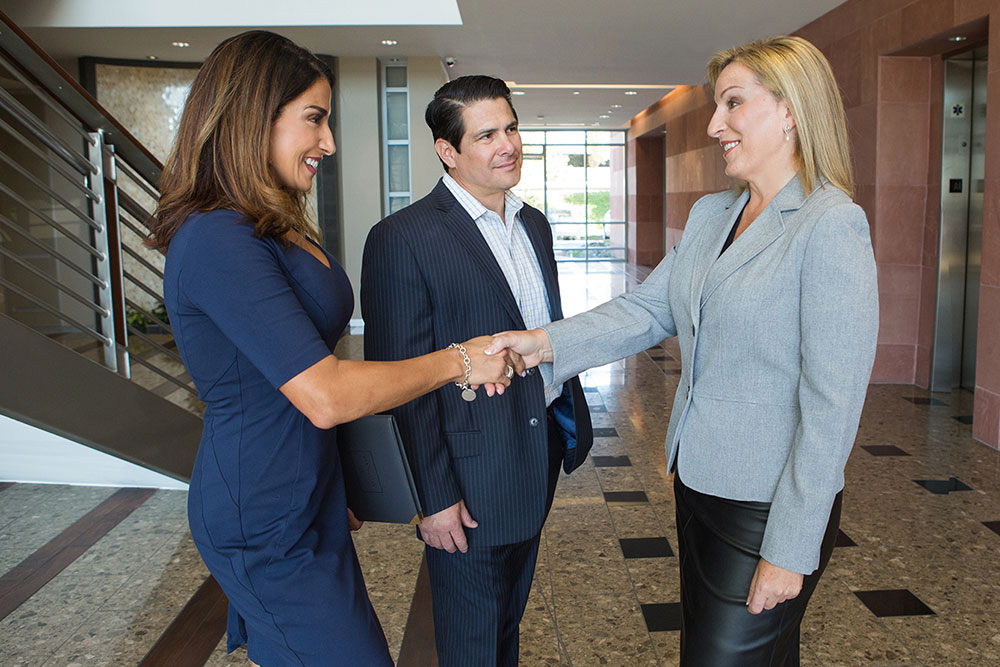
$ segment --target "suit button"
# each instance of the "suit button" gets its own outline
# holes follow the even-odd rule
[[[534,375],[536,371],[536,368],[532,367],[532,368],[527,369],[527,374],[530,375]]]
[[[533,427],[536,427],[540,421],[536,418],[533,417],[529,419],[529,425]]]

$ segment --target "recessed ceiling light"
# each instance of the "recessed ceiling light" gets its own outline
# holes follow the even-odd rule
[[[621,109],[623,105],[619,104],[613,104],[609,106],[612,109]]]
[[[610,115],[606,114],[603,114],[599,115],[600,120],[601,119],[609,119],[610,117]]]
[[[157,60],[158,58],[158,56],[154,55],[148,55],[147,58],[149,60]]]
[[[632,96],[637,95],[637,92],[632,90],[625,91],[624,95]]]
[[[580,91],[574,91],[573,90],[572,95],[577,96],[581,94]]]
[[[526,94],[525,93],[524,91],[515,90],[517,91],[512,91],[512,95],[518,96],[522,96]]]
[[[381,40],[381,44],[385,46],[394,46],[398,45],[398,41],[397,40],[389,39],[383,39],[385,40]]]
[[[190,43],[183,41],[172,41],[172,46],[180,48],[186,48],[190,46]]]
[[[959,42],[966,41],[968,37],[960,35],[955,35],[957,36],[947,37],[948,41],[955,42]]]

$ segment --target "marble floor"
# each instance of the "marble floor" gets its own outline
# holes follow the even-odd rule
[[[930,393],[910,386],[876,385],[870,388],[855,448],[849,460],[840,540],[803,623],[803,665],[1000,665],[1000,501],[1000,454],[971,438],[972,393]],[[662,445],[680,365],[675,341],[670,341],[584,376],[596,437],[591,459],[571,475],[562,477],[543,535],[535,581],[521,628],[521,665],[632,666],[677,664],[679,597],[673,499]],[[199,590],[208,576],[186,531],[184,491],[159,491],[135,498],[114,525],[90,545],[71,539],[60,570],[46,548],[120,493],[113,488],[0,484],[0,574],[0,659],[2,665],[117,665],[154,664],[144,658]],[[423,552],[410,527],[368,524],[355,537],[370,593],[395,657],[402,644]],[[567,312],[576,312],[633,286],[645,273],[621,264],[596,267],[561,265]],[[213,634],[204,665],[247,664],[244,652],[226,656],[222,637]],[[31,568],[57,570],[37,591],[10,608],[18,583],[37,575]],[[337,351],[344,356],[359,356],[361,336],[349,336]]]

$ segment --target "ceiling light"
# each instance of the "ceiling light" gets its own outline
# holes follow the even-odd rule
[[[624,94],[629,96],[633,96],[637,95],[637,92],[633,90],[629,90],[624,92]]]
[[[955,35],[957,36],[953,36],[946,38],[951,42],[959,42],[966,41],[968,37],[960,35]]]
[[[512,95],[518,96],[522,96],[526,94],[525,93],[524,91],[516,90],[514,91],[512,91]]]
[[[381,40],[381,44],[385,46],[394,46],[398,45],[398,41],[397,40],[389,39],[383,39],[385,40]]]
[[[573,90],[572,95],[577,96],[581,94],[580,91],[574,91]]]
[[[172,41],[172,46],[180,48],[186,48],[190,46],[190,42],[178,41]]]
[[[158,58],[158,56],[154,55],[148,55],[147,58],[149,60],[157,60]]]
[[[601,119],[609,119],[610,117],[610,115],[606,114],[603,114],[599,115],[600,120]]]
[[[619,104],[613,104],[609,106],[612,109],[621,109],[623,105]]]

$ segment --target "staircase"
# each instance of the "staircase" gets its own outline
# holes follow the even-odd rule
[[[200,436],[203,407],[181,361],[162,304],[162,254],[144,247],[148,220],[159,196],[156,188],[163,165],[4,15],[0,12],[0,413],[63,437],[183,481],[189,478]]]

